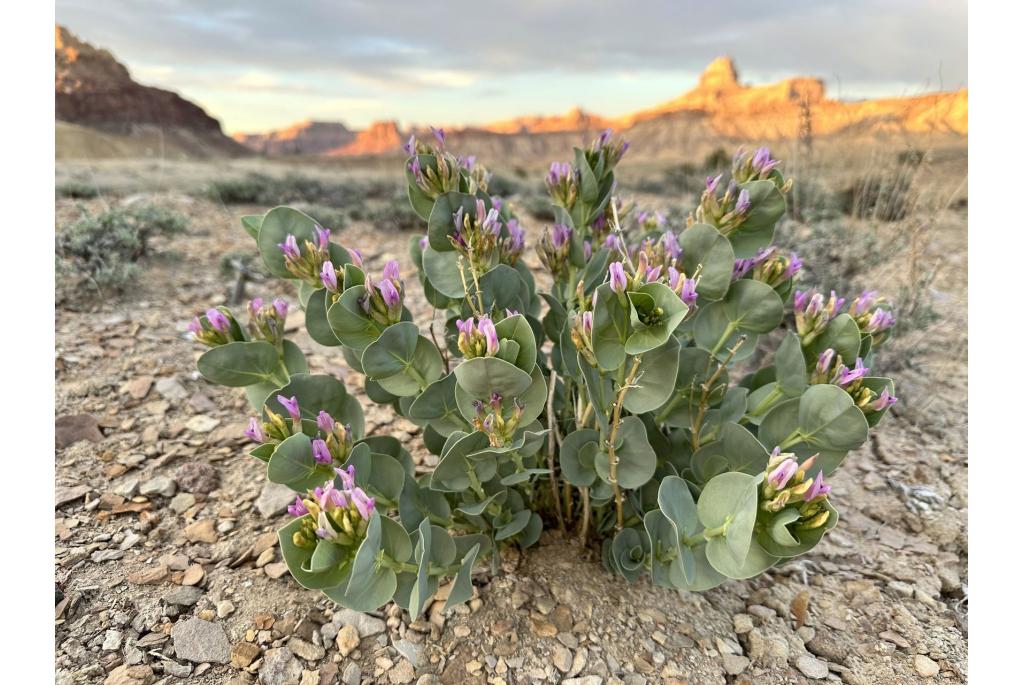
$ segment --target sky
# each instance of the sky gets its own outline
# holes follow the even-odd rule
[[[171,89],[202,105],[229,133],[268,130],[306,119],[341,121],[359,129],[378,119],[397,119],[402,126],[430,124],[467,125],[531,114],[559,114],[576,106],[601,115],[616,116],[671,100],[695,85],[703,68],[717,55],[733,56],[743,83],[761,84],[797,75],[825,78],[830,96],[846,99],[906,95],[967,86],[967,5],[965,0],[787,0],[783,2],[660,0],[516,0],[507,2],[348,0],[56,0],[56,20],[85,41],[111,51],[141,83]]]

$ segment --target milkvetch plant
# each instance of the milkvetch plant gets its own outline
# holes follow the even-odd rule
[[[336,377],[310,373],[303,354],[284,334],[288,309],[284,301],[250,303],[244,325],[227,308],[212,308],[189,325],[196,339],[210,348],[198,360],[199,371],[212,383],[243,388],[256,413],[245,431],[270,480],[296,490],[291,522],[279,531],[283,555],[296,581],[356,610],[371,610],[392,600],[417,617],[444,578],[454,578],[447,605],[470,599],[474,564],[497,559],[503,546],[531,547],[547,525],[600,547],[606,568],[630,581],[646,573],[660,586],[705,590],[729,579],[747,578],[812,549],[838,521],[827,479],[896,400],[891,379],[869,375],[874,356],[895,321],[890,304],[872,290],[851,299],[799,289],[801,259],[770,244],[791,183],[766,148],[736,155],[730,173],[710,178],[686,226],[670,226],[660,213],[638,212],[615,196],[615,168],[629,145],[606,132],[567,162],[555,162],[545,177],[553,218],[533,247],[551,285],[542,292],[525,262],[526,235],[511,205],[487,194],[489,172],[474,159],[452,155],[440,129],[430,141],[409,139],[405,169],[409,201],[427,228],[408,248],[426,299],[445,316],[444,331],[422,330],[404,304],[408,280],[394,261],[372,273],[356,249],[343,247],[306,214],[284,206],[241,219],[271,274],[296,283],[308,333],[319,344],[338,348],[350,366],[364,375],[366,396],[420,425],[424,446],[440,458],[433,471],[418,475],[408,449],[392,436],[365,435],[362,409]]]

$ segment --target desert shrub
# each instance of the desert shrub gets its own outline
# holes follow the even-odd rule
[[[390,199],[379,203],[375,206],[366,208],[363,213],[364,218],[380,229],[407,231],[417,229],[420,222],[419,218],[409,205],[408,198],[404,191],[398,194],[393,194]]]
[[[487,191],[490,195],[505,198],[518,194],[523,190],[524,184],[512,177],[506,175],[494,173],[488,181],[487,187]]]
[[[86,183],[78,180],[69,180],[56,187],[57,195],[61,197],[75,199],[91,199],[99,196],[100,192],[98,188],[95,184]]]
[[[153,236],[171,236],[182,232],[188,227],[188,219],[175,211],[152,204],[134,204],[114,208],[98,213],[87,213],[57,232],[56,253],[64,277],[71,275],[90,283],[101,291],[120,291],[132,283],[139,272],[138,262],[147,255]],[[71,286],[64,278],[61,285]]]
[[[217,180],[209,185],[207,193],[213,200],[229,204],[274,205],[296,203],[303,203],[340,208],[362,201],[364,194],[364,184],[354,182],[328,182],[302,175],[291,173],[280,178],[258,173],[250,173],[243,177]]]
[[[333,231],[340,231],[346,227],[353,212],[352,205],[348,208],[344,209],[339,209],[334,207],[315,204],[299,203],[291,205],[315,219],[322,226],[330,229]],[[364,204],[359,202],[354,205],[360,207]]]
[[[855,218],[873,219],[878,221],[893,222],[905,219],[916,203],[917,195],[912,188],[912,176],[907,166],[903,164],[895,172],[877,172],[862,176],[841,191],[838,198],[839,206],[844,213]]]
[[[496,205],[480,184],[484,169],[469,168],[445,149],[445,139],[410,143],[408,199],[427,231],[409,242],[417,276],[403,280],[395,260],[370,275],[357,249],[331,242],[330,233],[287,206],[242,220],[269,272],[298,285],[307,331],[314,340],[338,349],[352,368],[364,375],[367,397],[420,425],[424,446],[440,459],[428,474],[415,467],[406,445],[390,436],[366,435],[363,409],[334,376],[311,374],[301,350],[283,335],[288,310],[283,301],[249,303],[247,324],[226,307],[210,309],[189,325],[198,342],[210,347],[198,360],[199,371],[211,382],[244,389],[255,413],[246,432],[269,479],[296,491],[290,522],[279,531],[281,553],[297,581],[356,611],[372,610],[392,600],[418,618],[445,577],[453,578],[445,606],[471,599],[473,567],[511,545],[526,549],[538,541],[544,526],[561,528],[600,550],[606,569],[629,582],[647,574],[659,586],[696,591],[752,576],[812,549],[839,520],[825,481],[894,403],[892,380],[870,375],[867,366],[894,324],[889,306],[871,292],[850,301],[796,288],[802,261],[772,244],[777,222],[784,216],[788,183],[766,149],[734,160],[730,182],[707,183],[693,212],[696,221],[677,234],[645,221],[621,228],[614,174],[626,144],[607,132],[568,163],[554,164],[546,178],[556,224],[540,235],[534,247],[553,285],[543,294],[522,259],[526,238],[510,203]],[[404,302],[413,283],[447,319],[443,336],[425,335]],[[770,357],[757,365],[751,356],[759,340],[774,341]]]
[[[545,195],[528,195],[514,201],[514,206],[535,219],[549,221],[552,219],[552,206],[550,198]]]
[[[724,169],[729,167],[733,156],[727,152],[724,148],[719,147],[714,149],[704,157],[702,165],[702,171],[707,172]]]

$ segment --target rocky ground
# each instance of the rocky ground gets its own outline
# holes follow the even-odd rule
[[[190,215],[193,224],[186,239],[159,245],[145,276],[129,294],[88,311],[56,311],[56,399],[55,615],[56,681],[61,684],[246,683],[321,685],[336,683],[740,683],[961,683],[967,680],[967,619],[966,266],[947,258],[936,294],[944,318],[910,343],[920,348],[896,382],[904,401],[834,479],[834,500],[842,514],[840,524],[813,553],[751,581],[733,582],[703,594],[669,592],[642,581],[628,586],[605,573],[593,552],[549,534],[536,549],[503,558],[500,575],[479,575],[477,599],[443,614],[437,603],[416,623],[392,605],[376,614],[354,614],[299,586],[289,576],[276,547],[275,529],[283,523],[289,493],[266,483],[259,464],[243,455],[246,404],[240,393],[208,385],[193,370],[198,350],[184,335],[185,324],[200,309],[224,301],[228,288],[217,269],[221,254],[250,246],[235,217],[263,208],[225,208],[187,196],[164,194],[155,199]],[[356,223],[344,231],[341,242],[361,247],[374,271],[395,257],[408,269],[407,235]],[[300,330],[295,336],[317,371],[337,374],[359,396],[362,382],[333,352],[316,345]],[[929,250],[966,259],[965,217],[957,216],[936,228]],[[395,435],[412,448],[417,442],[415,426],[367,402],[367,429]],[[57,221],[75,213],[73,201],[60,200]],[[411,303],[423,324],[430,313],[421,298]],[[250,287],[250,295],[275,296],[269,284]],[[417,449],[417,463],[429,469],[431,456]]]

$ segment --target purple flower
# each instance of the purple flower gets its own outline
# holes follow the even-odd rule
[[[811,295],[811,291],[804,291],[796,290],[794,296],[794,309],[804,309],[808,303]]]
[[[360,250],[356,248],[349,248],[348,251],[353,262],[358,268],[363,269],[363,260],[362,255]]]
[[[774,470],[770,472],[767,479],[770,485],[777,490],[783,489],[798,469],[798,464],[794,459],[788,458],[780,463]]]
[[[489,402],[491,408],[496,412],[501,410],[502,403],[503,399],[502,395],[496,392],[492,392]]]
[[[835,384],[844,387],[857,380],[862,378],[867,375],[869,369],[863,365],[862,359],[858,357],[854,368],[850,369],[844,365],[839,367],[836,372]]]
[[[476,155],[469,155],[467,156],[460,156],[458,159],[460,165],[468,171],[472,171],[476,161]]]
[[[646,282],[651,283],[657,281],[660,275],[662,269],[661,265],[656,265],[658,266],[650,267],[646,270],[645,279]]]
[[[298,399],[295,395],[290,398],[288,398],[282,395],[277,395],[277,400],[282,405],[289,414],[293,420],[300,420],[301,418]]]
[[[394,308],[398,306],[402,300],[399,292],[392,281],[385,279],[379,283],[379,290],[386,305],[390,308]]]
[[[314,236],[318,245],[321,250],[327,250],[329,245],[330,230],[315,224],[314,229]]]
[[[877,291],[869,290],[865,290],[857,297],[852,301],[850,309],[850,314],[855,317],[865,314],[874,304],[877,298]]]
[[[819,357],[816,369],[818,373],[825,375],[831,367],[835,354],[834,349],[829,348],[819,354]]]
[[[692,306],[696,303],[698,296],[697,289],[697,283],[696,279],[690,278],[685,278],[680,296],[682,301],[688,306]]]
[[[499,236],[501,229],[501,224],[498,210],[492,207],[487,213],[482,224],[483,231],[492,233],[495,236]]]
[[[741,214],[747,212],[751,206],[749,191],[745,188],[740,191],[734,210],[737,213]]]
[[[401,147],[407,154],[412,155],[415,153],[416,147],[416,139],[414,134],[410,136],[408,142]]]
[[[456,326],[458,331],[468,337],[473,335],[475,329],[473,317],[470,317],[465,320],[459,319],[456,320]]]
[[[292,517],[298,517],[307,515],[309,512],[301,498],[297,495],[293,504],[288,506],[287,511]]]
[[[592,333],[593,325],[593,311],[585,311],[582,315],[582,319],[583,329],[586,334],[589,335]]]
[[[666,252],[672,260],[677,260],[681,256],[682,252],[676,235],[673,232],[669,231],[663,234],[662,241],[666,251]]]
[[[330,434],[334,430],[335,422],[333,418],[326,411],[321,410],[317,417],[317,427],[326,434]]]
[[[557,162],[551,164],[547,178],[548,185],[558,185],[563,181],[569,179],[572,173],[571,165],[567,162]]]
[[[799,256],[795,252],[791,252],[790,256],[790,260],[783,274],[783,278],[787,279],[792,277],[803,268],[803,263]]]
[[[593,252],[592,244],[590,240],[584,240],[583,247],[584,259],[588,261],[590,260]]]
[[[350,464],[345,468],[335,468],[335,472],[342,482],[343,489],[350,490],[355,486],[355,471],[354,466]]]
[[[521,252],[524,247],[525,241],[525,232],[519,225],[517,220],[512,219],[506,224],[509,234],[509,239],[508,248],[512,253]]]
[[[429,236],[425,235],[419,239],[419,246],[422,251],[429,245]]]
[[[499,341],[495,327],[491,319],[486,316],[482,316],[479,320],[478,327],[479,331],[484,335],[486,342],[486,356],[493,356],[498,352]]]
[[[259,313],[263,306],[263,302],[262,298],[253,298],[248,304],[247,308],[251,317],[255,317]]]
[[[255,417],[251,417],[247,428],[245,431],[245,435],[254,442],[263,443],[265,439],[265,436],[260,421]]]
[[[456,230],[457,235],[461,235],[461,232],[464,226],[464,208],[460,206],[454,214],[453,219],[454,226]]]
[[[823,472],[819,471],[811,486],[804,494],[804,500],[809,502],[820,496],[823,497],[829,494],[832,490],[831,486],[825,483],[823,477]]]
[[[609,266],[609,279],[611,288],[614,292],[621,293],[625,291],[627,286],[627,279],[621,262],[612,262]]]
[[[272,303],[275,310],[279,318],[283,320],[286,319],[289,307],[288,302],[280,298],[276,298]]]
[[[608,143],[612,136],[613,132],[611,128],[607,128],[601,132],[596,142],[596,147],[602,147]]]
[[[325,261],[320,274],[321,281],[326,289],[333,292],[337,291],[338,285],[337,273],[332,262],[329,261]]]
[[[754,259],[735,259],[732,274],[732,280],[735,281],[743,277],[754,265]]]
[[[708,176],[706,179],[706,192],[714,194],[722,178],[722,173],[714,177]]]
[[[301,253],[296,238],[293,234],[288,234],[284,242],[277,245],[284,255],[286,259],[298,259]]]
[[[202,326],[199,317],[194,317],[192,321],[188,325],[188,331],[195,335],[199,335],[202,331]]]
[[[888,388],[884,388],[882,392],[870,406],[875,411],[883,411],[897,402],[898,398],[890,394]]]
[[[440,146],[443,147],[445,146],[446,135],[443,128],[436,128],[431,125],[431,131],[434,137],[437,141]]]
[[[562,224],[557,224],[552,227],[552,245],[557,248],[564,246],[570,239],[573,230]]]
[[[375,499],[367,496],[361,488],[355,487],[351,493],[352,500],[355,505],[357,510],[362,518],[366,520],[370,519],[375,509]]]
[[[391,260],[386,263],[382,274],[384,279],[389,279],[393,281],[400,281],[399,265],[396,260]]]
[[[895,318],[891,311],[880,308],[878,308],[872,314],[867,324],[867,332],[874,334],[884,331],[892,327],[895,322]]]
[[[206,317],[212,327],[221,333],[228,334],[230,331],[230,321],[221,311],[215,308],[212,308],[206,311]]]
[[[492,207],[500,212],[504,204],[504,200],[500,197],[496,196],[491,197]]]
[[[411,174],[418,183],[422,183],[423,177],[421,166],[418,157],[414,156],[410,162],[408,168]]]
[[[616,249],[618,246],[618,239],[616,234],[612,233],[607,235],[603,243],[603,247],[610,249]]]
[[[325,441],[319,438],[312,441],[312,451],[314,459],[318,464],[332,464],[333,458]]]

